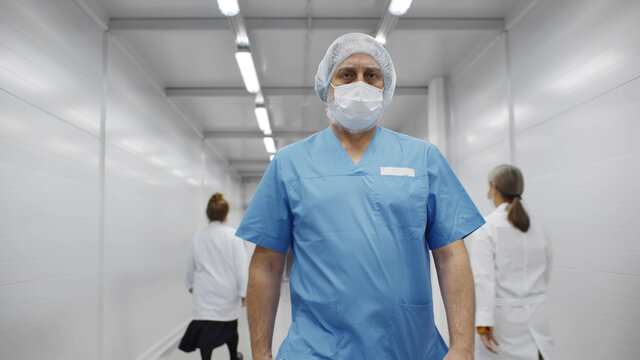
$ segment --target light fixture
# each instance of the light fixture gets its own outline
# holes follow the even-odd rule
[[[256,106],[264,106],[265,101],[262,93],[261,91],[257,93],[256,92],[255,101]]]
[[[259,106],[255,108],[255,115],[260,129],[264,134],[268,136],[272,134],[267,109],[263,106]]]
[[[236,37],[236,45],[239,47],[248,47],[249,45],[249,40],[247,35],[245,31],[244,33],[238,33]]]
[[[272,161],[275,155],[273,154],[272,153],[269,157],[269,160]]]
[[[243,18],[242,16],[233,16],[228,18],[231,26],[233,30],[236,35],[236,46],[239,48],[249,48],[249,40]]]
[[[390,13],[396,16],[401,16],[405,14],[408,10],[409,9],[412,2],[412,0],[392,0],[390,4],[388,9],[389,13]]]
[[[265,147],[266,151],[271,154],[275,153],[276,152],[276,148],[275,143],[272,137],[264,137],[263,140]]]
[[[237,0],[217,0],[218,4],[218,6],[223,15],[227,16],[229,17],[234,16],[239,14],[239,6]]]
[[[379,22],[375,39],[382,44],[386,45],[388,39],[391,32],[395,26],[395,25],[399,17],[387,12],[386,12]]]
[[[252,93],[256,93],[260,91],[260,86],[252,56],[251,52],[247,50],[238,50],[235,54],[238,65],[246,88],[248,92]]]

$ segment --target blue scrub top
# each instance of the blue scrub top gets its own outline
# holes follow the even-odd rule
[[[327,129],[278,151],[266,172],[237,231],[237,236],[258,245],[284,253],[291,247],[295,259],[290,276],[292,323],[287,336],[280,348],[277,359],[295,360],[380,359],[442,359],[448,350],[434,324],[428,250],[441,247],[466,236],[482,225],[484,220],[438,149],[432,144],[379,127],[363,157],[356,166],[331,129]]]

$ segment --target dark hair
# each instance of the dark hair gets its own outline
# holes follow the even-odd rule
[[[496,188],[504,198],[510,202],[507,218],[512,225],[523,232],[527,232],[530,226],[530,219],[521,202],[521,196],[523,191],[524,185],[523,177],[521,171],[515,166],[505,164],[498,166],[491,171],[489,175],[489,182],[496,185]]]
[[[218,221],[225,222],[229,209],[229,205],[222,193],[215,193],[210,199],[206,210],[206,214],[210,221]]]

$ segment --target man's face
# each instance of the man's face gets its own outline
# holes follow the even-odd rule
[[[380,89],[384,89],[384,81],[381,69],[378,64],[370,55],[359,53],[350,56],[342,63],[338,67],[332,77],[331,84],[335,87],[361,81],[369,85],[375,86]],[[333,88],[329,86],[329,99],[333,100]]]

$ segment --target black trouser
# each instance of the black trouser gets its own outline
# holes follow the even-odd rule
[[[239,338],[236,331],[233,336],[226,342],[229,352],[231,360],[237,360],[237,349]],[[214,347],[200,347],[200,352],[202,360],[211,360],[212,352],[213,354]]]

